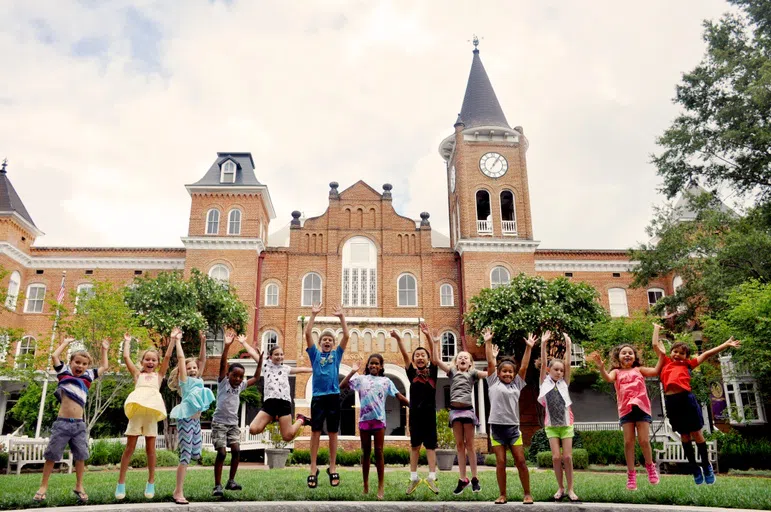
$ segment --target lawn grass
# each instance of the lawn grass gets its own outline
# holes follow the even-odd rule
[[[576,472],[576,491],[583,500],[592,502],[639,503],[712,507],[771,509],[771,480],[764,478],[719,476],[716,485],[695,487],[690,476],[664,476],[660,485],[653,487],[640,475],[638,492],[630,492],[625,489],[626,475]],[[237,479],[244,487],[244,491],[227,493],[224,499],[229,501],[314,500],[338,501],[375,499],[377,480],[373,467],[369,497],[363,496],[360,469],[341,469],[341,486],[331,488],[322,467],[317,490],[309,490],[305,484],[308,469],[290,468],[282,470],[267,470],[241,469]],[[468,489],[458,498],[451,492],[457,482],[457,472],[441,473],[439,479],[441,493],[436,497],[423,485],[410,497],[404,493],[409,474],[407,470],[386,471],[385,499],[391,501],[493,501],[498,495],[494,471],[479,471],[482,493],[474,494]],[[40,483],[40,473],[0,476],[0,510],[37,507],[31,500]],[[113,503],[117,472],[88,472],[84,478],[91,505]],[[53,474],[48,491],[47,506],[77,505],[73,490],[75,479],[74,474]],[[213,471],[202,469],[188,472],[186,483],[186,497],[191,501],[217,501],[210,496],[213,485]],[[535,501],[548,501],[557,488],[552,471],[531,471],[531,483]],[[126,502],[147,502],[143,495],[146,471],[136,470],[128,474]],[[155,502],[170,502],[176,474],[172,471],[157,471]],[[508,471],[509,501],[516,502],[522,500],[522,490],[515,472]]]

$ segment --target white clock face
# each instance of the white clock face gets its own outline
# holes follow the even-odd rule
[[[454,165],[451,167],[449,180],[450,182],[450,186],[451,192],[455,192],[456,174],[455,166]]]
[[[507,172],[508,166],[508,162],[500,153],[491,152],[483,155],[479,161],[480,170],[486,175],[493,178],[497,178],[502,176]]]

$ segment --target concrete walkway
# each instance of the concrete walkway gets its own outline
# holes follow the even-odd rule
[[[415,501],[379,502],[368,501],[364,502],[301,501],[287,502],[274,501],[272,502],[199,502],[183,506],[172,503],[146,503],[103,505],[78,507],[58,507],[46,509],[70,512],[181,512],[187,511],[198,512],[282,512],[286,511],[331,512],[351,511],[356,512],[402,512],[406,510],[424,512],[466,512],[473,507],[474,512],[481,511],[500,512],[513,506],[518,509],[536,512],[649,512],[657,511],[678,512],[751,512],[747,509],[709,508],[705,507],[596,503],[573,504],[569,503],[551,503],[541,502],[526,506],[518,502],[510,502],[505,508],[490,502],[419,502]]]

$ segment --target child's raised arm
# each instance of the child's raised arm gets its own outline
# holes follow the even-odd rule
[[[536,343],[537,339],[533,334],[529,334],[528,338],[525,339],[526,347],[520,366],[518,374],[521,379],[525,379],[531,356],[532,349]]]
[[[165,378],[165,375],[168,370],[173,349],[174,349],[175,341],[178,336],[181,340],[182,335],[182,331],[178,328],[174,327],[167,341],[167,347],[166,352],[159,368],[158,374],[159,374],[161,378]]]
[[[541,339],[540,360],[540,364],[539,383],[543,382],[545,378],[547,371],[548,364],[547,363],[547,344],[551,337],[551,332],[547,330],[542,335]]]
[[[220,363],[218,381],[224,379],[227,374],[227,365],[228,355],[229,349],[233,342],[235,338],[235,333],[232,329],[228,329],[225,334],[224,341],[223,351],[220,359]]]
[[[343,309],[340,305],[336,305],[333,311],[333,315],[339,318],[341,323],[342,333],[342,338],[338,346],[345,352],[349,338],[349,332],[346,321]]]
[[[321,312],[322,303],[312,305],[311,314],[306,325],[304,332],[305,339],[307,348],[310,348],[314,346],[312,335],[312,329],[315,321],[315,317]]]
[[[262,369],[263,357],[263,353],[248,344],[247,339],[245,335],[238,335],[237,340],[257,364],[257,368],[255,374],[247,380],[247,387],[255,384],[259,381]]]
[[[186,382],[187,378],[186,362],[184,353],[181,341],[182,337],[175,337],[175,343],[177,356],[178,372],[178,382]]]
[[[614,368],[609,374],[606,370],[601,355],[596,351],[589,354],[586,359],[596,364],[600,373],[601,377],[607,382],[614,382],[616,378],[616,371]]]
[[[409,368],[411,361],[408,352],[407,352],[402,339],[398,332],[393,328],[390,332],[390,336],[394,338],[396,341],[403,359],[405,369]]]
[[[100,377],[108,370],[109,366],[108,352],[110,343],[109,339],[104,339],[101,344],[100,349],[101,355],[100,353],[101,359],[100,364],[97,370],[97,376]]]
[[[569,385],[570,381],[571,361],[572,354],[571,349],[572,341],[567,333],[563,333],[563,337],[565,341],[564,367],[564,377],[565,383]]]
[[[722,344],[718,346],[708,350],[699,355],[696,359],[698,364],[702,363],[711,357],[729,348],[739,348],[742,341],[736,340],[732,337]]]
[[[652,344],[654,352],[658,355],[666,352],[665,348],[663,344],[660,340],[660,335],[661,325],[654,323],[653,325]]]
[[[294,367],[290,368],[290,374],[294,374],[311,373],[313,372],[313,369],[308,367]]]
[[[348,388],[351,377],[359,371],[360,365],[359,361],[354,361],[351,366],[351,370],[346,376],[340,384],[340,389]]]
[[[199,331],[200,345],[198,363],[199,375],[203,376],[207,359],[206,348],[206,334],[204,330]]]
[[[131,358],[130,353],[130,348],[132,336],[128,333],[124,333],[123,350],[123,356],[124,362],[132,377],[136,378],[139,373]]]
[[[498,354],[498,347],[493,347],[492,344],[493,334],[491,329],[488,327],[483,330],[483,337],[485,348],[485,352],[487,363],[487,373],[491,374],[496,371],[496,358]]]
[[[654,377],[659,375],[664,364],[664,361],[666,356],[664,352],[659,351],[658,355],[658,359],[657,363],[655,367],[640,367],[640,372],[643,376],[648,377]]]
[[[67,337],[60,343],[51,355],[51,359],[54,367],[55,368],[62,364],[60,359],[61,355],[64,350],[75,338]]]

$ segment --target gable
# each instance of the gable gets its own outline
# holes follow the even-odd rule
[[[382,200],[382,195],[373,188],[361,180],[360,180],[355,183],[340,193],[339,196],[341,201],[365,201],[369,200],[378,201]]]

